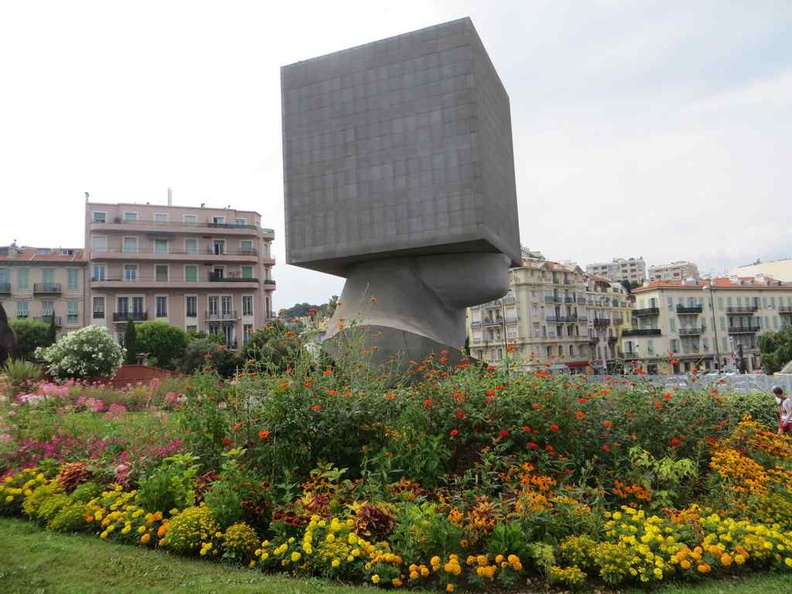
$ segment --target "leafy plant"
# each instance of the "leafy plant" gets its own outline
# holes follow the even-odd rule
[[[143,509],[167,512],[173,509],[184,509],[194,504],[194,492],[193,479],[197,473],[196,457],[190,454],[180,454],[164,459],[162,464],[141,480],[137,495],[138,503]]]
[[[49,325],[44,322],[30,319],[17,319],[9,322],[9,325],[16,335],[16,344],[15,348],[11,354],[15,359],[24,360],[28,360],[32,359],[37,348],[50,346],[53,342],[50,336],[49,329]]]
[[[160,367],[167,369],[175,369],[184,356],[189,340],[186,332],[182,329],[162,321],[148,321],[140,324],[136,330],[136,347],[138,352],[147,353],[152,360]]]
[[[3,367],[3,372],[11,387],[12,395],[16,395],[22,391],[30,389],[34,383],[38,381],[42,376],[42,370],[40,366],[32,362],[12,358],[7,361]]]
[[[94,326],[90,326],[65,334],[53,345],[44,349],[40,347],[36,350],[36,356],[42,357],[48,364],[47,370],[53,376],[60,378],[92,378],[112,375],[123,362],[124,349],[116,343],[105,328]]]

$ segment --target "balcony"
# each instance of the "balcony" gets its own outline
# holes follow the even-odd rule
[[[749,334],[758,332],[760,328],[758,323],[750,323],[752,324],[736,325],[728,325],[728,334]]]
[[[258,251],[254,248],[225,249],[220,253],[216,253],[213,248],[208,247],[203,250],[170,249],[166,252],[160,251],[153,247],[139,248],[133,251],[126,251],[118,247],[110,247],[101,249],[90,249],[90,259],[98,261],[110,260],[121,261],[147,261],[170,262],[176,261],[193,262],[244,261],[253,263],[258,262]]]
[[[633,316],[659,316],[659,307],[649,307],[647,308],[639,308],[632,311]]]
[[[618,340],[619,339],[615,336],[609,336],[607,339],[608,344],[612,347]]]
[[[273,279],[269,278],[265,278],[264,280],[263,278],[264,289],[268,288],[268,286],[274,288],[276,285],[276,281]]]
[[[560,323],[568,323],[577,322],[579,318],[575,315],[571,315],[573,316],[558,316],[556,320]]]
[[[34,295],[60,295],[62,291],[61,290],[61,283],[34,283]]]
[[[606,318],[593,318],[593,323],[595,327],[606,327],[610,325],[611,324],[611,320]]]
[[[131,318],[133,322],[141,322],[147,320],[147,312],[114,312],[113,315],[113,321],[121,323],[126,322]]]
[[[0,283],[0,295],[10,295],[11,293],[11,284],[7,282],[3,282],[5,283]]]
[[[620,326],[624,323],[622,318],[614,318],[613,321],[613,325],[616,326]]]
[[[482,322],[484,326],[500,326],[504,324],[503,319],[483,319]]]
[[[726,308],[727,314],[732,315],[746,314],[750,314],[755,313],[758,309],[757,303],[752,305],[744,306],[728,307]]]
[[[564,302],[568,304],[572,304],[576,302],[576,300],[574,296],[571,297],[567,296],[568,297],[564,297]]]
[[[239,320],[236,309],[231,311],[219,312],[205,312],[205,318],[206,322],[231,321],[231,322],[236,321],[238,318]]]
[[[695,336],[700,335],[704,333],[706,329],[704,326],[699,327],[679,327],[679,336]]]
[[[778,313],[781,314],[788,314],[792,313],[792,305],[779,305],[778,308]]]
[[[222,273],[210,272],[208,279],[211,282],[242,282],[257,283],[259,279],[252,277],[242,277],[241,275],[231,274],[227,275],[227,276]]]
[[[261,230],[262,236],[264,240],[274,240],[274,230],[269,228],[262,228]]]
[[[62,323],[62,318],[59,316],[53,316],[52,314],[43,314],[45,315],[33,317],[34,321],[42,322],[47,324],[51,324],[54,317],[55,327],[61,327]]]
[[[703,309],[701,305],[688,306],[684,306],[679,303],[676,307],[677,314],[682,315],[694,315],[701,314]]]
[[[660,336],[662,331],[658,328],[634,328],[632,329],[626,329],[622,332],[624,337],[633,336]]]
[[[120,217],[116,217],[111,221],[90,221],[90,232],[120,232],[155,233],[159,235],[181,233],[195,234],[212,229],[218,229],[222,235],[234,235],[259,236],[266,240],[274,240],[274,229],[263,229],[254,224],[220,223],[211,222],[191,223],[180,221],[124,220]]]

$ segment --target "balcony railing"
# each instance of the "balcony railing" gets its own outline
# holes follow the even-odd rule
[[[700,305],[686,306],[679,304],[676,307],[677,314],[684,315],[693,315],[702,313],[702,306]]]
[[[759,309],[757,304],[751,304],[753,305],[730,307],[726,308],[728,314],[750,314],[755,312]]]
[[[623,332],[623,336],[657,336],[661,335],[661,330],[656,328],[646,328],[638,329],[635,328],[631,329],[625,329]]]
[[[238,319],[237,313],[236,309],[231,311],[219,312],[213,312],[205,311],[205,321],[234,321]]]
[[[0,294],[11,294],[11,284],[7,282],[2,282],[4,283],[0,283]]]
[[[499,326],[504,324],[503,319],[485,319],[481,322],[486,326]]]
[[[659,315],[659,307],[649,307],[647,308],[639,308],[632,311],[633,316],[655,316]]]
[[[198,229],[203,228],[238,229],[255,230],[260,231],[265,234],[272,234],[275,232],[270,229],[261,229],[256,225],[248,224],[204,222],[200,222],[196,223],[180,221],[160,221],[139,219],[131,220],[125,220],[121,217],[115,217],[111,220],[107,220],[101,221],[92,219],[91,224],[108,224],[129,225],[152,226],[162,227],[165,231],[169,227],[190,227]]]
[[[728,334],[737,334],[754,333],[759,332],[760,328],[758,323],[754,324],[736,325],[728,325]]]
[[[576,322],[578,321],[578,317],[574,315],[570,316],[558,316],[556,320],[560,323],[565,323]]]
[[[263,281],[264,285],[269,285],[276,286],[276,282],[274,279],[268,278],[263,279]]]
[[[62,324],[62,318],[59,316],[48,315],[46,314],[41,316],[37,316],[33,318],[36,321],[43,322],[49,324],[51,324],[54,316],[55,326],[59,328]]]
[[[221,273],[209,272],[209,281],[212,282],[258,282],[258,279],[253,277],[242,277],[241,275],[230,273],[232,274],[226,275]]]
[[[778,308],[778,312],[781,314],[785,314],[792,313],[792,305],[779,305]]]
[[[34,283],[34,294],[59,294],[62,292],[60,283]]]
[[[135,322],[147,320],[147,312],[114,312],[113,315],[113,322],[127,322],[130,318]]]
[[[605,327],[611,324],[611,320],[606,318],[593,318],[593,323],[595,327]]]
[[[690,336],[699,335],[705,332],[705,326],[699,327],[679,327],[679,336]]]

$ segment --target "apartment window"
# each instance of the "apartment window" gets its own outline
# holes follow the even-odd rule
[[[136,222],[138,219],[138,213],[136,212],[124,212],[123,215],[123,221],[126,222]]]
[[[143,297],[132,297],[132,308],[133,314],[137,314],[139,316],[143,315],[144,310],[143,305],[144,305],[143,301]]]
[[[213,240],[213,253],[216,255],[223,255],[225,252],[225,240]]]
[[[158,254],[168,254],[168,240],[164,239],[154,239],[154,252]]]
[[[107,236],[101,235],[93,235],[92,238],[92,250],[96,252],[103,252],[107,250]]]
[[[215,278],[220,279],[224,278],[224,267],[213,267],[212,274]]]
[[[138,266],[133,264],[126,264],[123,268],[123,281],[137,281],[137,276]]]
[[[241,277],[243,278],[252,279],[253,277],[253,267],[251,266],[242,266],[241,269]]]
[[[154,222],[159,223],[164,223],[164,224],[168,223],[168,217],[167,213],[155,213],[154,216]]]
[[[184,267],[185,273],[185,281],[190,282],[198,282],[198,266],[194,265],[187,265]]]
[[[671,332],[674,332],[674,334],[677,330],[676,318],[671,318],[670,321],[670,326]]]
[[[219,298],[216,296],[210,296],[208,299],[208,312],[210,317],[217,317],[219,312]]]
[[[123,237],[123,244],[122,251],[126,253],[136,253],[138,250],[138,237]]]
[[[718,309],[721,310],[722,310],[724,306],[723,301],[723,297],[718,297]]]
[[[186,317],[197,317],[197,296],[186,296],[185,303]]]
[[[125,319],[129,312],[129,301],[128,297],[117,297],[117,304],[116,311],[121,318]]]
[[[673,297],[668,297],[667,300],[667,306],[669,310],[673,308]]]
[[[105,300],[104,296],[99,296],[97,297],[93,297],[92,302],[92,319],[105,319]]]
[[[245,344],[249,342],[253,332],[253,324],[244,324],[243,327],[243,340]]]
[[[671,339],[670,343],[670,347],[672,352],[679,352],[679,340],[677,339]]]
[[[198,254],[198,239],[192,238],[187,238],[184,243],[185,247],[185,252],[188,254]]]
[[[69,268],[67,271],[67,286],[69,290],[78,290],[78,270],[75,268]]]
[[[726,329],[726,322],[724,317],[720,317],[720,329],[721,331],[725,331]]]
[[[775,308],[775,296],[771,296],[770,299],[770,308]]]
[[[102,264],[94,264],[93,267],[92,280],[103,281],[107,279],[106,272],[106,265]]]
[[[255,253],[252,240],[240,240],[240,252],[243,254],[251,254]]]
[[[167,317],[167,296],[155,296],[155,307],[156,317],[160,318],[163,317]]]
[[[240,227],[246,227],[247,225],[247,219],[245,218],[235,218],[235,226]]]
[[[54,271],[51,269],[42,269],[42,282],[45,284],[54,284]]]
[[[248,316],[253,315],[253,297],[249,295],[244,295],[242,298],[242,315]]]
[[[54,314],[54,300],[42,300],[42,315],[46,316]]]
[[[654,353],[654,341],[650,339],[650,340],[647,341],[647,351],[650,353]]]
[[[23,299],[17,301],[17,318],[28,318],[29,314],[29,301]]]
[[[184,216],[184,223],[189,224],[197,224],[198,222],[198,215],[186,214]]]
[[[215,225],[224,225],[225,221],[225,220],[224,216],[216,216],[212,217],[212,223]]]
[[[92,211],[92,222],[97,223],[106,223],[107,219],[107,213],[99,211]]]
[[[20,290],[29,290],[29,268],[21,268],[17,270],[17,288]]]
[[[168,282],[168,265],[164,264],[155,264],[155,280],[158,282]]]
[[[50,248],[37,248],[36,253],[38,255],[47,255],[47,256],[52,254],[52,249]]]
[[[232,300],[231,296],[221,296],[221,310],[224,318],[231,316],[232,312]]]
[[[574,345],[569,345],[569,355],[570,357],[574,357],[575,355],[575,349]]]
[[[194,334],[198,332],[198,329],[197,325],[186,325],[186,332]]]
[[[76,323],[78,320],[78,299],[69,299],[67,302],[67,323]]]
[[[0,268],[0,284],[8,284],[10,283],[10,279],[9,270],[5,268]]]

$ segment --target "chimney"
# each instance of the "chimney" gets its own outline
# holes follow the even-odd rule
[[[167,205],[170,206],[172,205],[172,189],[169,187],[167,191]]]

